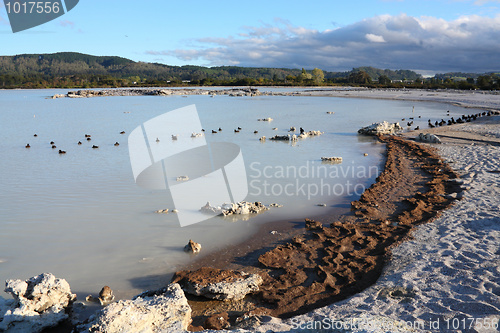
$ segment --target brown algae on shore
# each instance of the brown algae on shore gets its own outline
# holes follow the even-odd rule
[[[334,222],[329,225],[324,225],[319,221],[307,220],[308,231],[258,256],[254,263],[247,263],[253,272],[257,272],[265,279],[259,291],[244,299],[246,306],[239,304],[237,308],[248,310],[253,307],[253,312],[286,318],[313,310],[351,296],[365,289],[376,282],[390,254],[391,248],[408,238],[413,227],[426,222],[439,215],[440,211],[451,205],[457,199],[445,195],[462,191],[454,180],[457,176],[448,165],[443,162],[433,149],[393,136],[379,137],[387,146],[387,157],[384,170],[375,183],[365,191],[359,200],[352,202],[352,212],[342,217],[342,222]],[[197,310],[193,312],[193,316],[198,323],[209,314],[213,314],[214,304],[210,301],[205,308],[202,303],[197,303]],[[244,313],[226,303],[224,310],[228,312],[230,322],[234,324]]]

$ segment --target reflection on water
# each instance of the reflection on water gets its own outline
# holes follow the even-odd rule
[[[233,98],[228,96],[150,97],[113,97],[82,99],[45,99],[62,90],[16,90],[0,92],[0,129],[2,133],[1,155],[0,230],[0,280],[11,278],[25,279],[43,272],[49,272],[66,279],[81,299],[87,294],[98,292],[103,285],[110,285],[118,297],[130,296],[143,289],[156,287],[167,280],[169,274],[192,259],[181,250],[190,238],[202,244],[205,253],[242,240],[253,234],[260,223],[323,214],[333,207],[342,207],[373,182],[381,165],[382,146],[372,138],[356,135],[359,128],[381,120],[394,122],[412,116],[412,106],[421,117],[412,125],[425,128],[428,120],[445,118],[447,109],[453,114],[461,114],[461,109],[442,104],[315,97],[293,97],[273,96]],[[169,191],[153,191],[140,188],[134,182],[128,154],[127,136],[135,127],[163,113],[195,103],[199,113],[207,142],[232,142],[240,146],[247,171],[249,194],[245,200],[282,204],[283,208],[274,208],[253,218],[215,218],[183,228],[179,226],[175,213],[155,214],[156,209],[174,208]],[[303,139],[292,145],[288,142],[258,141],[261,136],[287,135],[291,126],[324,132],[322,136]],[[321,164],[321,157],[342,156],[342,164]],[[272,117],[273,122],[261,122],[256,119]],[[56,153],[60,148],[68,153],[62,155]],[[328,203],[327,207],[319,207],[318,203]],[[91,135],[91,141],[86,140],[85,134]],[[239,127],[243,128],[237,134],[233,131]],[[51,140],[57,148],[52,149]]]

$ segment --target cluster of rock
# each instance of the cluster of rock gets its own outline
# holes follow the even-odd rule
[[[90,318],[90,322],[77,328],[79,332],[169,332],[186,331],[191,321],[191,308],[180,285],[176,283],[172,283],[165,288],[157,291],[149,291],[141,294],[135,297],[131,300],[121,300],[107,306]]]
[[[441,142],[440,138],[437,136],[433,134],[427,133],[428,134],[421,133],[414,139],[417,141],[428,143],[435,143],[440,144]]]
[[[283,135],[276,135],[270,138],[269,139],[269,140],[278,141],[288,141],[295,142],[299,139],[303,139],[309,137],[318,136],[324,134],[324,133],[320,131],[316,131],[312,131],[304,132],[297,136],[296,134],[290,135],[291,134]],[[263,138],[260,138],[261,141],[265,141],[265,137],[261,137]],[[295,130],[294,126],[292,128]]]
[[[264,211],[270,209],[264,205],[260,202],[256,202],[252,203],[243,201],[236,203],[227,203],[220,206],[212,206],[209,201],[205,206],[201,207],[200,211],[203,213],[219,215],[225,216],[234,215],[238,215],[257,214]]]
[[[92,90],[85,90],[69,91],[66,95],[62,94],[56,94],[52,96],[53,99],[66,97],[71,98],[87,98],[92,97],[115,96],[159,96],[182,95],[184,96],[189,95],[209,95],[213,96],[217,95],[240,96],[258,96],[262,94],[258,89],[250,87],[247,88],[243,87],[242,88],[222,89],[216,90],[194,89],[154,89],[148,88],[126,89],[114,89]]]
[[[75,314],[79,305],[81,309],[84,305],[76,302],[76,295],[72,294],[67,280],[57,278],[48,272],[25,280],[7,280],[5,291],[11,294],[15,299],[7,300],[0,297],[0,332],[41,332],[59,325],[64,321],[72,320],[73,332],[169,332],[187,331],[192,321],[192,311],[184,292],[217,300],[241,300],[248,294],[258,291],[263,280],[260,275],[228,270],[221,270],[210,268],[202,268],[194,272],[185,271],[177,272],[168,286],[159,290],[147,291],[136,296],[131,300],[121,300],[115,303],[112,290],[107,286],[103,287],[98,297],[89,296],[88,301],[100,302],[104,307],[84,321]],[[228,328],[230,324],[227,315],[217,314],[206,323],[205,327],[217,329]]]
[[[298,137],[300,139],[306,138],[308,137],[319,136],[323,134],[325,134],[324,133],[320,131],[315,131],[314,130],[310,131],[301,133]]]
[[[321,160],[325,162],[328,162],[341,163],[343,159],[341,158],[343,157],[321,157]]]
[[[71,293],[70,287],[66,280],[57,278],[48,272],[43,274],[33,277],[25,281],[21,280],[7,280],[5,291],[13,296],[14,300],[4,300],[0,297],[0,331],[25,332],[39,332],[46,328],[55,326],[69,317],[65,310],[76,300],[76,295]]]
[[[359,129],[358,132],[359,134],[372,135],[380,135],[395,134],[403,130],[403,127],[400,126],[399,123],[389,123],[386,121],[379,123],[373,123],[372,125]]]
[[[293,141],[291,142],[297,141],[297,135],[293,135],[287,134],[289,135],[276,135],[268,139],[275,141]]]
[[[166,214],[170,212],[171,211],[173,213],[178,213],[178,210],[176,209],[169,210],[168,208],[164,209],[160,209],[155,211],[155,213],[162,214]]]
[[[249,274],[244,272],[228,270],[222,270],[213,268],[203,267],[195,271],[177,271],[172,279],[172,283],[179,283],[185,292],[197,296],[202,296],[211,299],[226,301],[229,300],[241,300],[248,294],[259,290],[259,286],[263,283],[262,277],[257,274]]]

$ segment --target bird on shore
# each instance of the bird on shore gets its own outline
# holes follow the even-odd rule
[[[239,133],[241,131],[236,129],[234,131],[235,133]]]
[[[60,149],[58,153],[61,154],[66,154],[66,151],[61,150]]]
[[[119,143],[117,142],[115,142],[114,146],[119,146]]]
[[[222,131],[223,130],[219,127],[218,131]]]
[[[80,141],[78,141],[78,145],[82,145],[82,142]]]
[[[419,130],[420,128],[418,125],[415,129],[415,131]]]
[[[214,130],[213,131],[212,129],[212,134],[214,134],[218,132]]]
[[[99,146],[95,145],[93,145],[92,148],[95,149],[99,148]]]
[[[158,137],[156,139],[157,144],[158,143],[160,142],[160,141]]]
[[[201,129],[202,132],[205,132],[205,129]]]
[[[243,128],[239,127],[238,126],[238,130],[241,130]]]
[[[51,146],[52,145],[56,143],[53,141],[50,142]]]
[[[91,141],[91,138],[89,137],[87,137],[87,141]]]
[[[29,143],[24,147],[26,148],[30,148],[31,147]]]
[[[125,134],[125,131],[121,131],[120,134]]]
[[[91,136],[92,135],[85,134],[85,138],[90,138]]]
[[[254,134],[257,134],[259,132],[256,130],[255,129]]]
[[[178,139],[178,135],[172,135],[172,140],[177,140]]]
[[[56,145],[52,145],[51,148],[53,149],[57,148]]]

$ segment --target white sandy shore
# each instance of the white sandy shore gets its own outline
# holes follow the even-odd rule
[[[442,157],[461,175],[467,190],[462,199],[432,222],[418,227],[413,234],[414,239],[403,243],[392,251],[393,256],[377,283],[366,290],[348,299],[287,320],[272,318],[257,329],[258,332],[412,332],[499,332],[500,310],[500,172],[500,146],[494,143],[500,142],[500,115],[473,122],[449,127],[450,131],[466,134],[467,140],[444,140],[444,144],[436,145]],[[349,97],[361,97],[430,100],[496,109],[500,108],[500,96],[495,94],[443,92],[410,92],[406,96],[394,91],[376,91],[353,91]],[[494,140],[493,145],[473,139]]]
[[[471,107],[493,109],[500,109],[500,92],[496,91],[469,91],[445,89],[437,90],[411,89],[378,89],[356,88],[332,88],[328,89],[316,89],[295,93],[295,95],[301,95],[338,97],[355,98],[390,99],[396,100],[419,101],[427,101],[448,103],[464,107]]]

